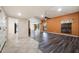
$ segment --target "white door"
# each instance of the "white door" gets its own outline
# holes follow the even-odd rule
[[[18,39],[18,19],[14,18],[12,18],[8,17],[8,40],[14,40]],[[16,23],[16,28],[15,26]],[[16,34],[15,32],[16,30]]]

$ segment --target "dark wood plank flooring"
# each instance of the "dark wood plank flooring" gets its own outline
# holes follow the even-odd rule
[[[75,37],[62,35],[50,33],[43,32],[45,33],[40,33],[41,35],[40,34],[39,44],[39,48],[42,52],[47,53],[78,53],[79,51],[79,37]]]
[[[79,37],[75,37],[63,35],[55,34],[53,33],[41,32],[39,37],[37,38],[36,38],[39,42],[39,49],[44,53],[79,53]]]

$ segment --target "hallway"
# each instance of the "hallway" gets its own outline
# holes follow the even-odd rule
[[[19,39],[15,38],[17,39],[8,39],[2,51],[2,53],[40,53],[41,52],[38,48],[38,42],[33,39],[29,38],[25,39]]]

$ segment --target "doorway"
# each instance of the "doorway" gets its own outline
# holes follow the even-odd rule
[[[28,21],[29,25],[28,23],[30,37],[34,38],[39,36],[40,34],[40,19],[38,18],[30,18],[29,23]]]

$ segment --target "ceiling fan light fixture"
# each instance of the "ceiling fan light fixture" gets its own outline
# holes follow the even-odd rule
[[[62,8],[58,8],[58,11],[61,12],[62,10]]]
[[[19,16],[21,16],[23,14],[19,12],[18,15]]]

